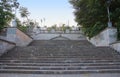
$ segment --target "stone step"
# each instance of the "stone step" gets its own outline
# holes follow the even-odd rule
[[[33,55],[38,56],[45,55],[43,56],[47,55],[45,56],[54,55],[59,56],[59,55],[63,56],[62,55],[66,56],[64,55],[68,55],[75,56],[73,55],[78,56],[76,55],[80,56],[84,55],[89,56],[96,55],[97,56],[101,55],[99,56],[114,56],[115,55],[120,57],[118,53],[110,49],[103,48],[105,49],[99,48],[42,48],[31,46],[33,47],[30,46],[28,47],[18,47],[12,50],[7,53],[6,54],[6,55],[10,55],[14,56],[14,54],[18,56],[19,55],[29,55],[27,56]]]
[[[47,55],[43,56],[31,55],[27,55],[23,56],[21,55],[17,56],[18,55],[14,56],[8,56],[4,59],[10,58],[11,59],[17,58],[15,59],[28,59],[26,58],[30,59],[34,58],[32,59],[45,58],[73,58],[85,60],[86,59],[87,60],[91,59],[89,60],[95,60],[93,59],[98,60],[96,59],[100,60],[99,59],[103,60],[106,59],[104,60],[109,59],[107,60],[112,59],[110,60],[114,59],[112,60],[116,59],[120,59],[120,57],[116,56],[118,55],[114,56],[96,56],[92,55],[86,56],[72,55],[63,55],[65,56],[57,55],[51,55],[53,56]],[[3,58],[2,57],[2,59],[3,59]]]
[[[86,74],[88,73],[84,74],[16,74],[6,73],[8,74],[4,73],[2,74],[0,74],[1,77],[119,77],[120,75],[120,73],[100,73],[94,74],[96,73],[92,73]]]
[[[120,66],[3,66],[1,67],[0,68],[1,69],[17,69],[30,70],[87,70],[92,69],[90,70],[98,69],[96,70],[107,69],[120,69]]]
[[[29,49],[35,50],[42,49],[46,50],[44,49],[65,49],[63,50],[71,49],[75,49],[76,47],[76,50],[82,49],[83,50],[88,50],[86,49],[90,50],[88,49],[94,50],[95,49],[100,50],[106,52],[110,52],[110,51],[113,52],[115,51],[111,48],[107,47],[92,47],[84,46],[86,47],[82,46],[79,46],[77,47],[73,45],[70,46],[68,45],[66,46],[33,46],[21,47],[17,47],[12,50],[17,50],[15,51],[20,50]],[[107,50],[108,50],[108,51],[104,51]],[[22,48],[23,49],[21,49],[21,48]]]
[[[88,45],[86,46],[94,46],[92,44],[85,40],[80,41],[82,40],[78,41],[77,40],[71,41],[73,40],[65,41],[61,40],[57,41],[58,40],[51,41],[53,40],[47,41],[43,40],[39,41],[41,40],[36,40],[32,42],[29,46],[36,46],[45,45],[49,45],[53,46],[51,45],[59,46],[70,45],[74,45],[79,46],[77,45],[81,46],[80,45],[84,46]]]
[[[107,56],[109,57],[105,56],[107,57],[102,56],[104,57],[91,56],[93,57],[89,56],[79,56],[81,57],[77,56],[79,57],[73,56],[67,56],[63,57],[59,56],[61,57],[57,56],[46,56],[48,57],[43,56],[39,57],[40,56],[18,56],[20,57],[16,56],[14,56],[10,57],[12,56],[8,57],[8,56],[5,58],[0,58],[3,59],[11,59],[11,60],[16,58],[17,60],[26,59],[37,59],[43,61],[62,61],[71,60],[72,62],[72,60],[76,61],[85,60],[94,60],[92,61],[97,60],[117,60],[115,59],[119,60],[119,58],[117,57],[113,57]],[[54,58],[55,58],[55,59],[54,60]]]
[[[82,46],[76,45],[41,45],[37,46],[34,47],[36,47],[45,48],[43,47],[50,48],[55,48],[53,47],[60,48],[83,48],[81,47],[88,48],[93,48],[95,46],[84,46],[80,45]],[[32,45],[31,44],[31,46],[32,46]],[[33,44],[33,46],[34,46],[34,45]]]
[[[72,53],[76,54],[77,52],[77,54],[84,53],[90,53],[88,54],[93,53],[103,54],[101,53],[108,54],[118,54],[118,53],[114,51],[109,48],[110,49],[104,48],[97,48],[99,47],[93,48],[83,48],[85,47],[77,48],[63,48],[59,47],[61,48],[53,47],[55,48],[47,47],[40,47],[30,46],[28,47],[17,47],[10,51],[8,52],[15,53],[13,52],[20,53],[29,53],[27,52],[31,53],[29,52],[34,53],[38,53],[38,52],[42,54],[53,53],[53,54],[56,53],[54,54],[59,53],[57,54],[62,53],[66,53],[67,54]]]
[[[9,51],[2,56],[0,58],[0,74],[8,73],[11,74],[82,74],[87,73],[85,74],[98,73],[120,73],[120,54],[108,47],[96,47],[91,44],[87,41],[84,40],[80,41],[41,41],[35,40],[37,41],[33,41],[29,46],[23,47],[17,47]]]
[[[89,68],[87,69],[92,68],[101,68],[99,69],[104,68],[116,68],[117,66],[118,70],[120,68],[120,64],[111,64],[107,63],[109,64],[103,63],[106,65],[104,65],[100,63],[101,64],[95,63],[96,64],[92,63],[94,64],[88,64],[90,63],[86,64],[87,63],[84,64],[80,63],[82,64],[77,63],[79,64],[65,64],[67,65],[63,64],[65,65],[60,64],[62,65],[52,64],[54,65],[50,64],[48,66],[46,62],[46,64],[44,63],[46,65],[41,64],[41,66],[39,62],[39,66],[37,62],[37,65],[32,65],[31,63],[31,65],[27,63],[26,65],[22,64],[24,65],[20,64],[22,65],[18,64],[20,65],[16,64],[16,66],[14,62],[13,64],[11,63],[12,64],[7,64],[7,63],[3,65],[2,64],[4,63],[0,63],[1,66],[0,69],[6,68],[4,69],[9,68],[79,68],[83,69],[81,68],[85,69]],[[28,65],[27,66],[27,64],[28,64]]]
[[[19,73],[24,74],[83,74],[96,73],[120,73],[120,69],[99,69],[101,70],[97,69],[93,69],[92,70],[90,69],[89,69],[85,70],[87,69],[75,70],[64,70],[66,69],[61,70],[57,69],[59,70],[35,70],[31,69],[33,70],[19,69],[0,69],[0,73],[11,73],[14,74],[12,73],[16,74],[15,73],[19,74],[17,73],[21,74]]]
[[[113,65],[120,66],[120,61],[82,61],[76,62],[72,61],[74,62],[70,61],[62,61],[64,62],[60,61],[62,62],[50,61],[46,62],[38,61],[33,60],[35,61],[29,61],[25,60],[27,61],[23,60],[2,60],[1,62],[0,60],[0,65],[3,66],[10,66],[8,65],[12,66],[16,65],[14,66],[22,66],[20,65],[27,66],[34,66],[32,65],[37,66],[107,66],[111,65],[112,66]]]
[[[120,60],[104,60],[106,59],[102,60],[96,60],[98,59],[90,60],[92,59],[85,60],[81,60],[77,58],[67,58],[69,59],[61,58],[56,59],[54,58],[42,58],[40,59],[18,59],[20,60],[14,59],[0,59],[0,62],[27,62],[25,63],[30,62],[42,63],[45,62],[54,62],[52,63],[57,62],[62,63],[62,62],[66,63],[64,62],[75,63],[82,63],[80,62],[85,63],[103,63],[116,62],[120,62]],[[77,59],[79,60],[76,60]]]
[[[24,63],[19,62],[21,63],[15,62],[17,63],[12,62],[6,63],[0,62],[1,67],[4,66],[120,66],[120,62],[111,62],[105,63],[107,62],[97,63],[88,63],[90,62],[82,63],[54,63],[56,62],[52,63],[46,63],[48,62],[44,63],[36,63],[38,62],[34,63],[35,62],[31,63],[27,62],[28,63],[22,62]]]
[[[18,59],[54,59],[52,58],[61,59],[73,59],[77,58],[75,59],[86,60],[94,60],[92,59],[97,60],[102,60],[106,59],[104,60],[114,60],[114,58],[117,59],[115,58],[119,59],[119,57],[117,57],[119,55],[114,56],[116,57],[111,56],[112,57],[108,56],[104,57],[104,59],[103,58],[103,56],[87,56],[83,55],[83,56],[78,55],[80,56],[76,55],[63,55],[65,56],[61,55],[63,56],[59,55],[54,56],[56,55],[51,55],[45,56],[47,55],[43,56],[29,55],[26,56],[26,55],[21,56],[20,54],[20,56],[16,55],[17,56],[13,55],[15,56],[10,56],[6,55],[8,56],[2,56],[1,59],[16,59],[14,58]],[[28,57],[30,58],[25,58]],[[21,58],[19,58],[19,57],[20,57]],[[31,57],[32,57],[33,58],[31,58]],[[109,59],[107,59],[107,58],[108,58]]]
[[[69,52],[65,51],[67,52],[62,52],[65,50],[61,51],[56,52],[58,51],[48,51],[50,50],[46,51],[45,50],[37,51],[32,51],[31,49],[31,52],[29,48],[29,51],[28,51],[24,49],[24,50],[15,51],[11,52],[9,52],[3,55],[4,57],[5,55],[15,57],[13,56],[17,57],[22,56],[20,57],[29,56],[34,56],[32,57],[37,56],[37,57],[42,56],[57,56],[55,57],[60,56],[87,56],[85,57],[89,56],[87,57],[91,56],[92,58],[92,56],[103,57],[119,57],[120,59],[120,55],[115,52],[114,53],[108,52],[106,52],[100,51],[96,49],[92,50],[86,50],[88,49],[84,50],[81,51],[79,49],[78,51],[74,50],[74,52],[68,51]]]
[[[5,58],[5,59],[9,59],[13,57],[15,59],[14,57],[19,58],[20,56],[21,58],[29,59],[30,58],[31,59],[31,57],[33,57],[33,60],[36,57],[36,59],[39,59],[39,58],[79,58],[80,59],[80,58],[94,58],[94,59],[100,58],[103,59],[103,58],[117,58],[120,59],[120,55],[117,54],[117,55],[108,54],[108,55],[102,55],[101,53],[100,55],[96,54],[93,53],[93,54],[91,53],[90,55],[89,53],[85,53],[85,54],[83,53],[80,54],[78,53],[78,54],[53,54],[53,53],[48,53],[48,54],[40,54],[39,52],[37,55],[36,53],[29,53],[27,54],[27,53],[21,53],[21,54],[17,53],[12,55],[12,54],[8,54],[8,53],[7,54],[4,54],[0,57],[0,59],[4,59]],[[29,58],[26,58],[26,57],[29,57]],[[102,58],[101,58],[102,57]]]

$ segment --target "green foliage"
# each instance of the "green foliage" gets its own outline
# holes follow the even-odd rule
[[[50,32],[52,29],[52,27],[47,27],[47,31]]]
[[[63,24],[61,27],[61,30],[65,32],[66,30],[70,30],[71,32],[72,28],[73,27],[68,26]]]
[[[10,22],[13,17],[14,19],[14,15],[12,13],[13,8],[14,8],[18,7],[13,3],[17,2],[17,0],[1,0],[0,3],[0,30],[2,30],[6,25],[7,27]]]
[[[50,27],[55,30],[57,29],[57,25],[55,23],[54,25]]]
[[[108,18],[107,15],[108,17],[107,9],[107,5],[106,0],[70,0],[70,2],[73,6],[75,10],[74,15],[75,13],[76,19],[75,18],[76,22],[78,22],[79,25],[81,25],[83,30],[86,35],[90,38],[96,35],[101,32],[101,31],[107,27]],[[112,0],[110,7],[110,15],[113,26],[113,27],[117,27],[118,31],[118,37],[120,40],[120,0]]]
[[[28,22],[29,21],[28,17],[30,13],[26,7],[20,7],[19,11],[21,16],[21,17],[26,18],[27,18]]]
[[[29,27],[22,25],[24,26],[19,26],[18,29],[21,30],[21,31],[26,33],[28,28]]]
[[[47,28],[47,29],[49,32],[53,29],[57,31],[57,30],[60,31],[58,30],[65,32],[68,28],[71,32],[72,28],[72,27],[65,25],[67,24],[62,24],[62,25],[58,27],[56,24],[52,26]]]
[[[63,25],[60,27],[63,32],[64,30],[64,33],[66,29],[65,24],[61,24]]]
[[[27,31],[30,32],[33,28],[35,24],[34,22],[29,20],[28,15],[29,17],[30,13],[26,7],[20,7],[19,11],[22,18],[26,18],[27,19],[26,26],[22,26],[19,28],[23,31]]]
[[[23,32],[27,32],[27,29],[28,27],[20,23],[22,22],[18,19],[16,19],[17,24],[17,28]]]

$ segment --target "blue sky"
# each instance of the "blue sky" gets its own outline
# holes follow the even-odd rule
[[[59,25],[65,23],[63,24],[68,24],[68,20],[69,22],[69,23],[72,27],[72,25],[76,25],[75,21],[74,20],[73,9],[71,5],[72,4],[69,4],[68,0],[18,0],[18,2],[19,2],[21,6],[27,7],[29,12],[30,12],[30,14],[29,18],[33,19],[39,22],[40,22],[40,20],[45,18],[46,22],[45,20],[45,24],[49,26],[52,25],[57,24]]]

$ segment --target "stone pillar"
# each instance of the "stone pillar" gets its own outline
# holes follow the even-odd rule
[[[106,40],[109,45],[112,43],[116,42],[117,40],[117,29],[112,27],[110,28],[108,28],[110,27],[106,28],[106,34],[103,35],[106,37]]]
[[[70,33],[70,30],[68,29],[66,29],[66,33]]]
[[[13,19],[12,22],[12,26],[10,27],[17,27],[17,24],[16,19]]]
[[[7,28],[7,40],[12,42],[16,43],[16,38],[17,26],[16,19],[14,19],[13,18],[11,27]]]
[[[15,27],[11,27],[7,28],[7,40],[12,42],[16,43],[16,36],[17,28]]]
[[[51,33],[55,33],[55,29],[53,29],[52,28]]]

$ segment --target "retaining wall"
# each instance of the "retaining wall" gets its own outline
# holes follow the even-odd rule
[[[117,29],[115,28],[107,28],[104,30],[99,34],[90,39],[87,40],[90,41],[93,45],[98,46],[110,46],[111,43],[116,42],[117,38]]]
[[[86,40],[85,36],[82,35],[84,34],[72,34],[74,33],[70,34],[68,34],[62,33],[64,34],[54,33],[55,34],[49,33],[42,33],[38,34],[35,35],[34,33],[32,37],[34,40],[51,40],[52,39],[60,36],[71,40]]]
[[[118,41],[116,42],[111,44],[110,46],[120,53],[120,41]]]
[[[15,43],[10,42],[2,39],[0,39],[0,56],[4,53],[11,49],[15,47]]]

